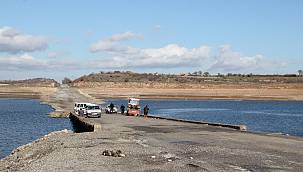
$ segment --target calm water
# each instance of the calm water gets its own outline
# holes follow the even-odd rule
[[[150,114],[157,116],[172,117],[182,119],[196,120],[203,121],[224,123],[233,124],[243,124],[247,126],[250,131],[264,132],[289,134],[303,137],[303,101],[243,101],[221,100],[141,100],[141,106],[144,107],[147,103],[150,108]],[[112,100],[115,104],[119,105],[128,103],[126,100]]]
[[[0,115],[0,159],[7,155],[15,148],[21,145],[26,144],[41,137],[42,136],[54,131],[66,129],[71,130],[71,125],[69,119],[57,118],[50,118],[46,115],[53,110],[49,105],[42,105],[38,100],[18,99],[0,99],[0,108],[1,106]]]

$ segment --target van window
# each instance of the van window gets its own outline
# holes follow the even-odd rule
[[[87,106],[87,109],[90,110],[99,110],[101,108],[98,106]]]
[[[131,100],[130,99],[129,104],[134,105],[139,105],[139,101],[137,100]]]

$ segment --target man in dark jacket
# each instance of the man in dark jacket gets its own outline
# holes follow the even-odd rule
[[[110,110],[110,113],[113,113],[114,109],[114,104],[111,102],[109,106]]]
[[[149,110],[149,108],[147,104],[144,108],[144,117],[147,117]]]
[[[125,106],[122,104],[120,108],[121,112],[122,116],[123,115],[125,110]]]

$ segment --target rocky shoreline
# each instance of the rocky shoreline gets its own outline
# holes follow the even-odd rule
[[[59,137],[65,137],[68,133],[72,133],[72,131],[69,131],[65,129],[61,131],[55,131],[48,134],[30,143],[20,146],[12,151],[11,154],[4,158],[0,160],[0,171],[20,171],[28,164],[36,160],[41,158],[45,155],[49,153],[55,148],[50,145],[52,144],[48,144],[50,138],[61,136]]]

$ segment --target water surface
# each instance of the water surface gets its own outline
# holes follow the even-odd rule
[[[288,134],[303,137],[303,101],[260,101],[246,100],[242,101],[230,100],[142,100],[141,105],[142,109],[147,103],[150,108],[150,114],[157,116],[178,118],[179,119],[185,119],[220,123],[237,124],[243,124],[247,126],[250,131]],[[117,105],[126,104],[127,100],[113,100]]]
[[[51,118],[46,115],[53,110],[50,106],[42,104],[37,100],[27,99],[0,99],[0,108],[1,106],[0,115],[0,159],[7,155],[15,148],[21,145],[26,144],[43,136],[53,131],[67,129],[72,130],[71,125],[69,119],[61,118]]]

